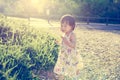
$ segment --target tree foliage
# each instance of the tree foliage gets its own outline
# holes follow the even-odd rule
[[[46,9],[49,9],[50,11],[50,15],[61,15],[69,13],[67,14],[73,14],[79,16],[87,16],[92,17],[90,16],[97,17],[103,17],[116,18],[120,18],[120,0],[47,0],[41,1],[43,0],[38,0],[37,5],[33,5],[32,0],[0,0],[0,11],[1,13],[17,15],[26,16],[39,16],[44,15],[44,17],[46,13]]]

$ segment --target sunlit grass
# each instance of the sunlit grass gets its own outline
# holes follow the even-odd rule
[[[120,54],[120,49],[119,51],[120,45],[119,46],[120,40],[120,35],[112,33],[113,32],[107,32],[96,30],[94,30],[90,31],[92,30],[81,29],[77,29],[76,32],[77,36],[78,46],[77,44],[78,51],[83,57],[84,64],[84,68],[81,72],[81,75],[80,76],[82,80],[90,80],[88,79],[95,80],[107,80],[105,79],[110,80],[114,80],[119,79],[118,75],[120,75],[119,70],[118,72],[119,68],[120,64],[119,65],[120,59],[119,60]]]
[[[120,37],[119,39],[120,35],[118,34],[116,34],[111,31],[111,32],[96,30],[90,30],[86,29],[85,30],[85,26],[81,26],[77,26],[77,27],[74,32],[76,33],[77,39],[77,52],[82,56],[84,65],[84,69],[82,70],[81,71],[81,72],[79,76],[80,79],[83,80],[117,80],[119,79],[120,71],[119,73],[120,67],[120,63],[119,65],[120,59],[119,60],[120,54],[120,49],[119,51],[120,45]],[[59,30],[59,26],[57,29],[55,28],[52,29],[54,33],[58,28]],[[83,28],[81,27],[84,27],[84,30]],[[118,32],[120,31],[115,31]]]
[[[119,65],[120,59],[119,60],[120,54],[120,35],[110,32],[106,32],[97,30],[93,30],[83,29],[80,27],[86,27],[84,26],[77,26],[77,27],[74,32],[76,33],[77,39],[77,49],[78,53],[82,56],[84,65],[84,68],[81,72],[78,78],[82,80],[119,80],[120,70],[120,63]],[[16,44],[16,45],[12,45],[12,44],[8,46],[6,45],[0,45],[0,51],[2,51],[5,53],[8,51],[9,54],[3,54],[1,52],[1,56],[0,59],[4,58],[4,56],[12,55],[13,57],[17,56],[16,59],[18,59],[22,57],[24,54],[24,56],[25,57],[20,60],[27,61],[32,60],[29,55],[25,55],[21,50],[28,50],[32,53],[36,54],[36,52],[38,56],[34,57],[36,55],[34,55],[31,57],[37,59],[37,57],[43,54],[39,54],[43,51],[42,50],[46,52],[46,53],[50,53],[48,52],[53,49],[54,44],[54,37],[57,41],[58,40],[62,39],[59,37],[63,34],[62,33],[60,30],[60,23],[56,21],[51,21],[50,23],[52,24],[49,24],[47,20],[41,19],[30,18],[30,20],[26,19],[12,18],[8,17],[7,20],[13,20],[13,22],[9,23],[5,21],[2,21],[6,23],[5,26],[9,26],[8,25],[12,28],[14,33],[18,30],[18,32],[23,32],[25,33],[20,33],[22,36],[22,41],[23,45],[22,46]],[[24,63],[29,66],[29,67],[35,65],[28,62],[27,63]],[[44,43],[46,43],[50,46],[51,44],[51,47],[45,46]],[[50,59],[50,56],[52,55],[44,54],[48,56],[50,61],[52,58]],[[37,74],[37,76],[40,76],[42,74]],[[4,71],[3,73],[7,74],[8,73]],[[45,48],[42,48],[43,44]],[[49,40],[48,39],[48,38],[52,40],[51,41]],[[5,65],[7,62],[3,64]],[[47,58],[45,56],[43,57]],[[44,59],[43,62],[45,62]],[[46,63],[41,63],[44,64]],[[51,38],[52,36],[53,38]],[[40,61],[42,61],[41,59]],[[47,69],[47,66],[46,67]]]

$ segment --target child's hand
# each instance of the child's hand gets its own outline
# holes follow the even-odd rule
[[[62,39],[64,43],[68,45],[69,43],[66,37],[61,36]]]
[[[60,41],[59,40],[55,40],[55,43],[58,45],[60,45]]]

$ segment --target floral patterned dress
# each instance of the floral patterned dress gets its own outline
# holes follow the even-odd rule
[[[72,77],[76,77],[77,76],[76,72],[78,71],[76,70],[79,70],[83,68],[83,64],[82,59],[80,55],[80,54],[77,53],[76,50],[77,49],[71,48],[68,46],[62,41],[61,50],[58,56],[58,59],[54,68],[54,73],[61,75]],[[70,36],[65,35],[64,38],[65,36],[67,40],[70,41],[70,37],[72,33],[73,35],[72,31],[69,35]]]

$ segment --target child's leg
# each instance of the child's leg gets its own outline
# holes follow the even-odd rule
[[[62,75],[60,75],[58,80],[64,80],[65,77]]]
[[[80,74],[80,70],[78,69],[77,68],[76,75],[79,75]]]
[[[59,80],[64,80],[64,76],[62,75],[57,75],[56,79]]]

